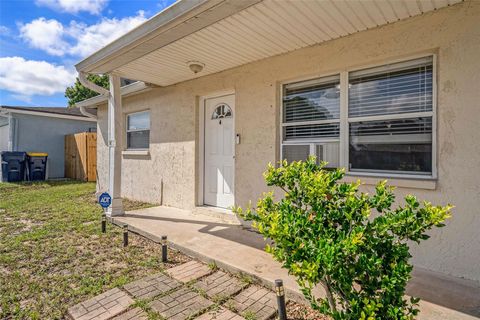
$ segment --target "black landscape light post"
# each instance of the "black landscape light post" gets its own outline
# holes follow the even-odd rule
[[[129,225],[125,224],[123,226],[123,247],[127,247],[128,245],[128,226]]]
[[[163,236],[161,237],[162,251],[162,261],[163,263],[167,262],[168,251],[167,240],[167,236]]]
[[[102,214],[101,227],[102,233],[106,233],[106,214],[104,213]]]
[[[281,279],[277,279],[276,281],[275,279],[275,288],[277,299],[278,311],[278,315],[280,320],[286,320],[287,318],[286,313],[285,296],[285,292],[283,284],[283,282]]]

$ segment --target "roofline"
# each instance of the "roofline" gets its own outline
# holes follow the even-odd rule
[[[39,116],[55,118],[81,121],[96,122],[96,120],[84,116],[68,115],[54,113],[42,111],[31,111],[23,110],[12,108],[1,106],[0,109],[0,114],[5,114],[5,115],[9,113],[16,114],[22,114]]]
[[[190,0],[186,1],[178,1],[163,10],[148,20],[119,38],[113,41],[81,61],[74,66],[79,71],[89,72],[94,67],[102,64],[102,60],[111,58],[112,53],[121,54],[117,51],[126,51],[132,47],[140,45],[147,38],[154,36],[151,32],[158,31],[160,28],[165,29],[172,27],[171,24],[177,24],[186,20],[196,13],[201,12],[204,6],[210,3],[224,1],[222,0]]]
[[[180,0],[132,30],[89,56],[75,65],[78,72],[103,74],[112,72],[119,67],[167,45],[223,19],[264,0]]]
[[[124,97],[136,94],[152,89],[155,86],[144,83],[144,82],[139,81],[128,85],[121,87],[120,91],[122,97]],[[99,105],[107,102],[109,98],[105,95],[100,94],[94,97],[75,103],[75,107],[86,107],[95,108]]]

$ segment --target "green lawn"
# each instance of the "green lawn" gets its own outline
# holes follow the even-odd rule
[[[100,232],[101,208],[95,203],[95,183],[63,182],[53,183],[15,184],[0,183],[0,319],[59,319],[64,317],[68,307],[110,289],[145,275],[162,270],[160,246],[131,233],[128,248],[122,248],[122,230],[109,224],[105,235]],[[147,204],[127,202],[126,207],[130,209],[148,206]],[[176,253],[172,263],[179,262],[187,258]]]

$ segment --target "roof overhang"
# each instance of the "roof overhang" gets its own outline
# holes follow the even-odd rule
[[[47,112],[37,111],[25,110],[21,110],[13,108],[4,107],[0,107],[0,115],[4,116],[8,116],[10,114],[20,114],[37,116],[44,117],[63,119],[74,120],[81,121],[96,122],[96,120],[83,116],[70,115]]]
[[[334,0],[312,1],[308,0],[288,1],[262,0],[182,0],[161,12],[140,26],[113,42],[76,65],[78,71],[90,73],[114,73],[122,77],[146,82],[162,86],[166,86],[225,70],[245,64],[328,41],[442,8],[463,1],[461,0],[386,0],[382,1],[368,0],[360,1]],[[195,75],[188,67],[188,61],[199,61],[205,64],[203,71]]]
[[[138,81],[131,84],[121,87],[120,91],[122,96],[125,97],[147,91],[156,85],[149,84],[139,81]],[[82,101],[75,104],[75,107],[86,107],[95,108],[103,104],[107,103],[108,99],[108,96],[102,95],[98,95],[91,98]]]
[[[153,51],[216,22],[262,0],[189,0],[187,1],[178,1],[156,15],[141,25],[91,55],[76,65],[77,70],[89,73],[95,73],[99,74],[108,73],[125,64],[143,56]]]

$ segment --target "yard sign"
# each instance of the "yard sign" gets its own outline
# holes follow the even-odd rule
[[[106,192],[105,192],[101,194],[98,201],[100,205],[101,206],[105,209],[109,207],[111,204],[112,200],[110,195]]]

